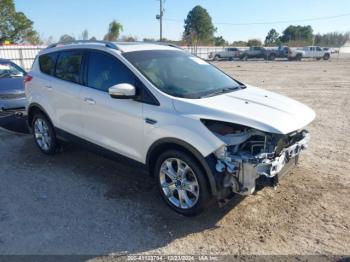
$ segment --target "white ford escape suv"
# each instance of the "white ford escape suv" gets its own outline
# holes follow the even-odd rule
[[[141,164],[155,177],[161,194],[168,205],[176,211],[185,215],[200,213],[212,197],[224,202],[234,193],[247,195],[264,185],[273,185],[297,163],[299,155],[307,146],[309,135],[303,128],[314,119],[315,113],[308,107],[292,99],[254,87],[242,84],[206,62],[174,46],[161,44],[94,42],[79,42],[51,45],[38,55],[29,74],[25,78],[26,94],[29,102],[27,107],[28,121],[38,147],[43,153],[54,154],[60,140],[75,140],[104,151]]]

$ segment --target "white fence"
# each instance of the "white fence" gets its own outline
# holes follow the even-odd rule
[[[20,45],[6,45],[4,46],[0,46],[0,58],[10,59],[11,60],[23,68],[27,70],[31,68],[34,59],[40,50],[41,50],[47,46],[42,46]]]

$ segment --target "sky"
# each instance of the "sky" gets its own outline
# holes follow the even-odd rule
[[[350,0],[262,0],[165,0],[164,7],[165,11],[164,15],[163,36],[168,39],[177,40],[181,39],[185,19],[188,13],[194,6],[199,5],[207,9],[217,29],[216,36],[222,36],[230,42],[240,40],[245,40],[256,38],[263,40],[270,29],[274,28],[280,33],[289,25],[311,25],[316,33],[325,33],[333,31],[343,32],[350,31]],[[62,34],[69,34],[78,38],[86,28],[89,32],[89,37],[94,36],[99,39],[103,38],[108,29],[108,25],[112,20],[116,20],[122,24],[124,28],[122,35],[129,36],[136,36],[140,41],[144,38],[159,38],[159,21],[155,18],[159,11],[159,0],[61,0],[57,1],[47,0],[15,0],[17,11],[23,11],[34,23],[34,27],[44,39],[52,36],[56,42]],[[311,21],[294,21],[307,19],[316,19]],[[344,15],[337,18],[329,18],[339,15]],[[322,19],[327,17],[330,19]]]

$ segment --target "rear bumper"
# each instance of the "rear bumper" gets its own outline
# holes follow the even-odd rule
[[[27,100],[24,96],[23,98],[11,99],[0,99],[0,111],[10,110],[15,109],[19,109],[24,110],[27,103]]]

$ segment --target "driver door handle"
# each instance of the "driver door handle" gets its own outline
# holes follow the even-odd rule
[[[84,100],[87,104],[94,105],[96,104],[95,100],[91,98],[84,98]]]

